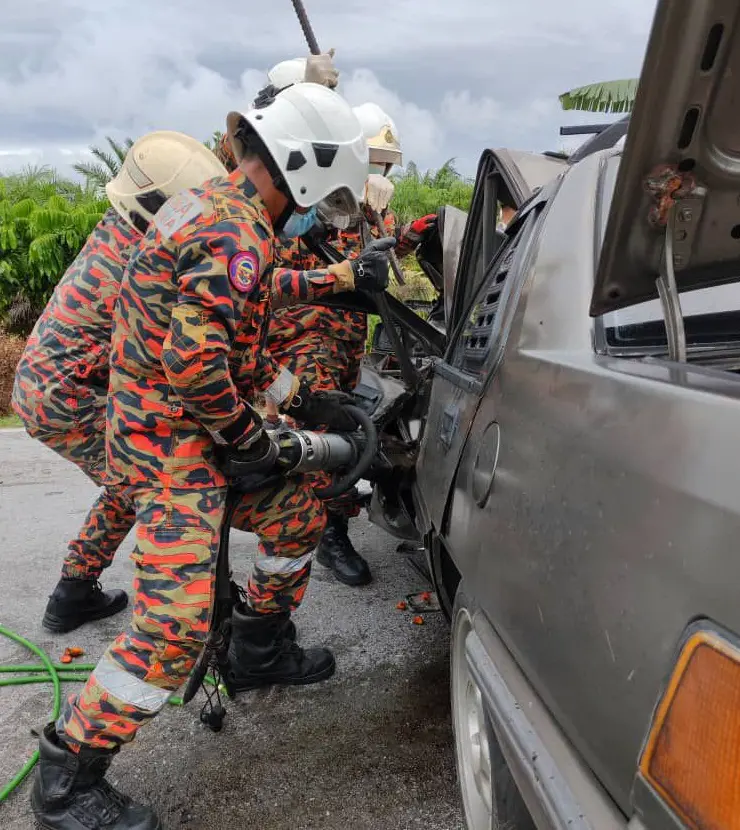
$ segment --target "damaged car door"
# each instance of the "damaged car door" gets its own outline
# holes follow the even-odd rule
[[[423,512],[420,523],[424,534],[440,531],[444,524],[444,516],[461,451],[479,404],[492,343],[491,332],[505,278],[513,258],[512,234],[517,237],[522,227],[521,216],[505,231],[497,227],[500,205],[517,209],[538,190],[560,174],[566,165],[560,159],[506,150],[488,150],[481,155],[470,213],[466,226],[452,292],[447,291],[446,326],[448,338],[459,347],[449,346],[444,358],[436,362],[421,452],[417,468],[419,501]],[[462,329],[470,334],[460,349]],[[480,293],[480,302],[471,310],[473,299]],[[494,270],[498,276],[490,283]]]

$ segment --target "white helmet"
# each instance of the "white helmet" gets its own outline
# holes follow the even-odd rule
[[[296,58],[279,62],[268,71],[267,76],[269,83],[279,90],[283,90],[289,86],[304,82],[305,78],[307,58]]]
[[[395,124],[389,115],[376,104],[372,103],[367,103],[353,108],[354,112],[360,122],[363,132],[368,144],[370,164],[400,165],[402,161],[402,152],[397,130]]]
[[[226,168],[206,146],[190,136],[175,131],[155,131],[140,138],[131,146],[118,173],[105,187],[108,198],[115,209],[126,222],[141,233],[145,233],[154,216],[167,199],[183,190],[199,186],[211,178],[228,175]]]
[[[368,167],[368,151],[360,124],[348,103],[337,93],[323,86],[309,83],[299,83],[289,87],[264,104],[245,113],[231,112],[227,117],[227,129],[237,161],[241,161],[245,154],[244,140],[249,141],[249,132],[255,133],[269,153],[277,173],[283,178],[296,205],[305,208],[315,205],[330,194],[342,192],[353,210],[362,199]]]

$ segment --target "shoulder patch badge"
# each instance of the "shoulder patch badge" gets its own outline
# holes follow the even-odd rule
[[[243,251],[236,254],[229,259],[228,270],[229,279],[232,285],[238,293],[249,294],[252,292],[259,281],[260,277],[260,270],[258,257],[253,252]]]
[[[172,234],[179,230],[203,212],[203,205],[200,199],[191,193],[185,192],[177,194],[169,199],[155,215],[153,222],[164,238],[170,238]]]

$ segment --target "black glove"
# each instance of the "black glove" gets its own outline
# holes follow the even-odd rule
[[[243,478],[253,474],[270,472],[275,468],[279,453],[279,447],[263,429],[258,438],[246,446],[233,445],[216,447],[216,462],[218,467],[225,476],[230,479]]]
[[[356,289],[371,292],[381,292],[387,288],[389,281],[389,252],[396,244],[396,239],[392,237],[386,237],[374,240],[365,247],[356,259],[351,260]]]
[[[308,385],[305,381],[301,381],[299,389],[294,397],[286,414],[308,428],[325,427],[328,431],[347,432],[354,431],[357,427],[355,420],[348,414],[344,408],[347,404],[351,404],[355,401],[351,395],[337,391],[320,391],[312,392]]]

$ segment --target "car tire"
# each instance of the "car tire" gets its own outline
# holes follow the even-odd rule
[[[467,830],[537,830],[523,800],[499,745],[480,690],[469,669],[465,648],[467,636],[472,630],[472,611],[461,585],[456,594],[452,617],[451,652],[451,702],[456,762]]]

